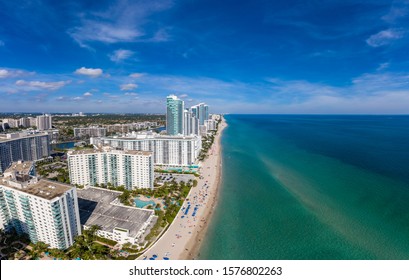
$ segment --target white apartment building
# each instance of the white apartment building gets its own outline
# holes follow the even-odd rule
[[[71,151],[67,154],[70,179],[70,183],[87,186],[94,186],[97,184],[102,184],[106,185],[110,183],[114,186],[125,186],[126,189],[143,188],[153,188],[154,176],[153,157],[151,152],[141,151],[137,151],[115,150],[109,147],[105,147],[102,149],[92,149],[75,151]]]
[[[106,135],[107,129],[102,127],[98,127],[92,126],[90,127],[88,127],[74,128],[74,136],[77,137],[85,137],[83,136],[90,137],[105,137]]]
[[[33,243],[41,241],[50,245],[51,248],[66,249],[72,245],[76,236],[81,234],[81,228],[76,188],[72,186],[47,180],[37,180],[37,178],[25,175],[21,176],[18,171],[8,170],[8,176],[0,179],[0,228],[6,231],[13,229],[19,234],[27,233],[30,239]]]
[[[199,125],[199,135],[202,136],[206,136],[208,131],[207,126],[205,125]]]
[[[38,116],[37,117],[37,129],[41,131],[43,130],[47,130],[52,128],[52,116],[47,114],[44,115]]]
[[[28,118],[29,122],[29,125],[30,127],[37,126],[37,118],[35,117],[30,117]]]
[[[145,129],[149,129],[153,127],[157,127],[159,123],[155,122],[146,121],[144,122],[130,123],[124,124],[104,125],[104,128],[106,128],[106,132],[109,133],[128,133],[132,131],[140,130]]]
[[[24,127],[30,127],[30,119],[25,117],[24,117],[22,118],[21,118],[17,121],[19,121],[19,126]]]
[[[91,138],[91,144],[97,145],[108,146],[115,148],[119,148],[124,150],[149,151],[153,152],[153,160],[155,165],[159,165],[183,167],[187,167],[194,164],[201,150],[201,137],[196,135],[186,136],[178,136],[162,135],[151,133],[133,133],[125,137],[113,137]]]
[[[2,124],[4,129],[10,128],[14,128],[19,126],[19,120],[15,119],[7,118],[9,119],[4,119],[2,120]]]
[[[0,135],[0,174],[9,167],[11,163],[21,160],[30,161],[34,161],[50,155],[51,151],[50,140],[50,136],[46,133],[40,133],[30,134],[26,132],[22,132],[18,133],[15,133]]]
[[[207,129],[207,131],[215,130],[217,129],[216,122],[215,120],[211,119],[207,120],[205,120],[205,125]]]
[[[183,128],[183,133],[185,136],[192,135],[199,135],[199,119],[193,115],[191,109],[187,109],[184,111]]]
[[[199,125],[204,125],[204,121],[209,119],[209,106],[204,103],[200,103],[197,105],[195,105],[191,107],[192,115],[197,118],[199,119]]]
[[[211,116],[209,118],[213,120],[218,121],[221,119],[221,115],[219,114],[211,114]]]

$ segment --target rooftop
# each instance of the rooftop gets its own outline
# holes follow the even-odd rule
[[[17,172],[20,174],[29,174],[30,171],[33,167],[33,162],[31,161],[20,161],[16,162],[13,162],[11,166],[7,169],[6,169],[4,173],[13,172]]]
[[[21,183],[14,180],[4,179],[0,179],[0,184],[17,190],[23,192],[45,199],[51,200],[57,197],[62,195],[66,192],[70,190],[75,187],[68,185],[64,184],[53,181],[41,179],[39,182],[33,181],[26,183],[28,184]]]
[[[148,156],[152,155],[152,152],[148,151],[127,150],[117,150],[113,148],[109,147],[101,147],[103,148],[93,149],[87,149],[71,151],[68,152],[69,155],[73,155],[90,154],[101,153],[108,152],[122,154],[139,155],[143,155]]]
[[[47,134],[49,133],[45,132],[30,133],[24,132],[15,132],[17,133],[1,134],[0,135],[0,143],[3,142],[11,141],[19,139],[29,138],[33,137],[49,135]]]
[[[147,221],[151,215],[155,215],[153,210],[142,209],[111,204],[121,193],[97,188],[89,188],[87,189],[77,189],[79,210],[80,212],[80,220],[81,224],[86,226],[97,225],[101,226],[102,230],[109,232],[112,232],[114,228],[120,228],[129,230],[129,235],[133,237],[136,236],[139,231]]]
[[[105,140],[140,140],[153,139],[151,140],[158,139],[168,139],[173,140],[171,139],[182,140],[190,140],[199,137],[195,135],[186,135],[188,136],[182,135],[172,135],[152,134],[129,134],[125,136],[115,137],[100,137],[100,139]]]

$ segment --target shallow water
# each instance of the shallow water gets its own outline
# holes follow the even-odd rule
[[[223,135],[223,178],[219,202],[200,252],[200,259],[409,259],[409,116],[291,116],[269,115],[230,115],[225,117],[229,125]]]

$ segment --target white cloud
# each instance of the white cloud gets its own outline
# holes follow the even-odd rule
[[[28,72],[23,70],[13,69],[0,69],[0,79],[3,78],[11,78],[20,76],[24,76],[31,75],[35,74],[35,72]]]
[[[87,46],[82,42],[93,41],[98,41],[106,43],[127,42],[131,42],[135,40],[135,38],[139,37],[143,35],[139,30],[135,29],[130,26],[124,26],[122,27],[113,23],[104,23],[92,20],[83,20],[83,25],[80,27],[76,27],[68,33],[83,47]]]
[[[131,57],[134,53],[133,51],[123,49],[119,49],[115,51],[112,54],[108,55],[111,61],[118,62],[124,61],[125,60]]]
[[[97,41],[106,43],[129,42],[133,42],[148,36],[142,26],[147,22],[147,19],[151,14],[165,10],[169,8],[173,5],[173,1],[169,0],[132,1],[130,0],[121,0],[114,3],[105,12],[99,12],[91,11],[87,14],[80,14],[80,20],[81,24],[68,30],[68,34],[83,47],[88,47],[87,42]],[[153,37],[157,41],[161,41],[166,40],[166,36],[159,31]]]
[[[133,73],[129,75],[131,78],[139,78],[145,75],[144,73]]]
[[[124,84],[120,86],[120,89],[123,91],[128,91],[136,89],[138,86],[139,85],[132,83],[128,83],[130,84]]]
[[[113,95],[109,93],[103,93],[104,96],[108,98],[115,99],[121,97],[117,95]]]
[[[14,83],[18,86],[24,87],[28,90],[39,90],[43,89],[50,90],[56,90],[64,86],[70,82],[70,81],[49,82],[35,81],[31,81],[19,80]]]
[[[406,34],[403,30],[390,28],[390,29],[385,30],[381,31],[376,34],[370,36],[366,41],[367,44],[372,47],[378,47],[391,44],[394,41],[401,38]]]
[[[374,74],[364,74],[352,80],[352,84],[351,91],[357,94],[362,94],[374,96],[375,95],[386,92],[407,90],[409,87],[409,73],[404,74],[388,73],[381,73]]]
[[[0,78],[5,78],[9,76],[10,74],[10,72],[8,70],[4,69],[0,69]]]
[[[134,92],[127,92],[123,95],[128,96],[137,96],[138,94]]]
[[[87,92],[83,94],[83,96],[88,97],[92,96],[93,94],[89,92]]]
[[[180,98],[185,98],[189,96],[187,94],[183,94],[178,97]]]
[[[300,103],[284,104],[267,104],[272,108],[274,108],[275,113],[285,113],[326,114],[408,114],[409,96],[409,92],[391,92],[386,92],[373,96],[354,96],[350,97],[344,96],[315,96],[310,99]],[[264,107],[260,107],[261,112],[266,111],[268,112],[268,108]]]
[[[80,101],[84,99],[83,97],[75,97],[74,96],[73,101]]]
[[[103,74],[103,70],[98,68],[88,68],[82,67],[78,69],[74,72],[77,74],[89,76],[94,78],[97,77],[101,76]]]
[[[271,89],[264,89],[270,99],[260,100],[246,106],[238,102],[233,102],[222,108],[224,110],[235,112],[241,107],[245,113],[257,112],[264,113],[278,113],[333,114],[395,114],[409,113],[409,73],[405,74],[389,73],[367,73],[352,79],[351,84],[343,87],[336,87],[318,83],[313,83],[306,81],[287,81],[275,79],[269,79],[274,83]]]

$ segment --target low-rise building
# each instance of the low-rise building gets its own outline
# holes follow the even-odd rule
[[[98,225],[101,229],[97,231],[97,235],[117,242],[121,244],[128,243],[135,245],[141,242],[145,233],[155,224],[156,218],[153,210],[124,206],[119,204],[118,197],[121,193],[119,192],[90,187],[86,189],[78,189],[78,195],[79,207],[80,211],[81,223],[85,229],[89,228],[93,225]]]
[[[106,135],[107,129],[102,127],[90,126],[92,127],[86,127],[74,128],[74,136],[77,137],[105,137]]]

